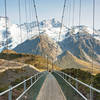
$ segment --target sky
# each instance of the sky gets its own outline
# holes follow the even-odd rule
[[[48,19],[54,18],[60,21],[61,21],[62,13],[64,2],[64,0],[36,0],[36,4],[38,16],[39,21],[43,20]],[[67,2],[69,1],[67,0],[65,12],[64,19],[64,24],[67,26],[79,25],[79,1],[81,0],[74,0],[75,1],[74,16],[74,24],[72,20],[73,18],[73,0],[69,0],[70,2],[69,3]],[[92,1],[94,0],[82,0],[81,18],[80,23],[81,21],[81,25],[86,25],[90,27],[94,26],[92,25],[93,21],[92,23],[93,9],[92,11],[93,7],[93,3]],[[19,15],[18,8],[18,0],[7,0],[7,15],[9,18],[12,24],[13,23],[18,24],[19,22],[19,17],[18,13]],[[37,20],[35,18],[34,8],[33,5],[32,0],[26,0],[27,1],[27,17],[28,21],[27,22],[29,22]],[[96,10],[95,17],[95,28],[100,29],[100,0],[96,0],[96,4],[94,5],[96,5],[95,12]],[[21,23],[22,23],[26,22],[25,5],[24,1],[26,1],[24,0],[21,0]],[[4,16],[4,0],[0,0],[0,16]],[[71,7],[70,11],[69,9],[68,11],[69,7]],[[68,6],[68,4],[69,4],[72,6]]]

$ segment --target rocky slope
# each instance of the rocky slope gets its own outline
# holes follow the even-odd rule
[[[82,60],[76,57],[77,56],[72,56],[74,55],[70,52],[68,50],[66,53],[65,51],[55,63],[58,67],[59,66],[64,69],[69,68],[67,69],[71,68],[80,69],[90,72],[92,72],[92,63],[91,63],[87,61]],[[93,71],[94,69],[93,73],[95,74],[100,73],[100,65],[94,63]]]
[[[59,45],[54,41],[50,38],[47,36],[49,35],[43,34],[39,36],[36,36],[30,39],[31,40],[26,40],[26,41],[19,45],[15,48],[14,49],[16,52],[23,53],[40,54],[40,55],[49,56],[50,58],[54,58],[52,59],[56,60],[56,57],[62,53],[62,51]]]
[[[84,32],[83,36],[81,32],[80,34],[78,33],[76,34],[75,34],[68,37],[68,34],[67,35],[68,38],[64,39],[63,41],[59,42],[60,46],[61,47],[63,51],[69,50],[72,54],[79,58],[84,60],[91,61],[93,55],[94,57],[94,59],[98,62],[100,62],[99,58],[100,60],[100,41],[94,38],[89,34],[85,34]]]
[[[11,24],[11,23],[8,18],[8,25],[7,23],[8,29],[8,38],[6,38],[10,41],[8,42],[9,46],[9,49],[13,49],[17,51],[18,52],[31,53],[36,54],[40,54],[47,55],[52,58],[55,59],[59,56],[63,54],[68,50],[69,51],[75,56],[79,58],[80,59],[91,62],[92,58],[92,56],[95,58],[93,58],[96,64],[100,63],[100,32],[99,30],[95,30],[93,35],[93,30],[87,26],[82,25],[80,26],[74,26],[70,28],[67,28],[67,27],[63,25],[61,34],[59,42],[58,39],[58,35],[60,31],[60,29],[61,23],[55,19],[53,18],[54,19],[44,20],[40,22],[39,23],[40,28],[41,40],[38,36],[39,32],[38,32],[36,20],[31,23],[27,23],[21,24],[21,28],[22,30],[20,35],[20,27],[19,25]],[[5,20],[4,16],[3,19],[1,16],[0,21],[0,39],[1,51],[5,46],[6,48],[5,42],[6,44],[5,29]],[[21,35],[22,35],[22,41],[20,41],[21,39]],[[28,35],[27,37],[27,33],[28,31]],[[58,52],[57,54],[55,53]],[[79,30],[80,28],[80,32]]]

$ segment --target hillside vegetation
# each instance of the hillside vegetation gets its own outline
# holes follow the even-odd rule
[[[56,65],[61,67],[62,68],[66,69],[67,68],[73,68],[80,69],[90,72],[92,72],[92,63],[91,63],[87,61],[82,60],[76,57],[71,53],[68,51],[66,52],[62,55],[61,55],[60,59],[58,59],[55,63]],[[93,71],[94,69],[93,74],[95,74],[100,73],[100,65],[94,63]],[[63,57],[63,55],[64,55],[64,56]]]
[[[9,52],[11,51],[7,52],[3,53],[5,52],[0,53],[0,59],[5,59],[6,60],[18,62],[26,64],[28,64],[32,65],[40,70],[47,70],[47,59],[38,55],[27,54],[21,53],[10,53],[13,51]],[[52,63],[49,59],[48,62],[48,66],[50,71],[52,68]],[[63,68],[60,68],[55,65],[53,65],[53,68],[57,70],[61,70]]]
[[[11,50],[5,50],[1,53],[0,54],[0,92],[4,91],[4,90],[8,89],[9,84],[10,85],[14,85],[17,84],[27,78],[37,73],[37,72],[47,70],[47,59],[44,58],[38,55],[34,55],[21,53],[16,53],[15,51]],[[52,64],[50,60],[48,60],[48,65],[50,71],[52,68]],[[54,65],[53,64],[53,68],[57,70],[61,70],[61,68],[57,67]]]
[[[65,69],[61,71],[63,71],[63,72],[68,74],[74,77],[74,78],[78,78],[76,79],[80,80],[89,85],[91,84],[91,79],[93,81],[92,84],[93,82],[93,87],[94,87],[100,90],[100,73],[96,74],[97,75],[92,75],[90,72],[81,70],[79,69]],[[84,86],[80,84],[78,84],[78,88],[80,92],[84,94],[88,99],[89,97],[90,89],[85,86]],[[93,98],[94,96],[94,100],[100,100],[100,94],[94,91],[93,94],[94,94]],[[71,81],[71,85],[72,83],[75,87],[75,81]]]

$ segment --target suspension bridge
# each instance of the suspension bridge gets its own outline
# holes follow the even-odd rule
[[[81,81],[76,78],[61,71],[54,70],[52,66],[52,70],[50,72],[48,71],[39,72],[33,76],[29,77],[31,78],[26,79],[18,84],[14,86],[9,86],[9,89],[6,90],[0,93],[0,100],[94,100],[94,93],[100,94],[100,90],[95,88],[94,87],[92,83],[93,79],[92,81],[93,76],[92,78],[91,76],[91,84],[89,85]],[[60,29],[60,31],[58,37],[58,42],[60,39],[60,34],[61,36],[63,22],[65,10],[67,4],[67,10],[69,10],[69,12],[70,13],[71,6],[70,3],[71,0],[64,0],[64,4],[62,13],[61,22],[62,23]],[[41,33],[40,30],[39,23],[37,10],[35,2],[35,0],[32,0],[32,3],[35,11],[35,15],[37,23],[39,33],[39,37]],[[93,0],[93,33],[94,35],[95,26],[94,28],[95,14],[95,0]],[[19,25],[21,25],[21,18],[22,20],[21,13],[21,5],[20,0],[18,0],[19,14]],[[79,26],[81,23],[81,10],[82,0],[78,0],[80,1],[79,12]],[[4,0],[5,6],[5,18],[7,18],[7,0]],[[25,6],[26,20],[26,24],[27,22],[27,5],[26,0],[24,0],[25,2]],[[82,92],[82,90],[79,90],[79,87],[85,87],[86,91],[87,89],[86,94],[84,94]],[[73,0],[73,24],[74,22],[74,10],[75,4],[74,6],[75,0]],[[13,92],[16,90],[14,89],[18,89],[20,91],[17,96],[12,96],[17,93]],[[7,37],[7,19],[5,20],[6,30],[6,39]],[[5,47],[8,48],[8,41],[6,41],[6,43]],[[92,74],[93,72],[93,60],[92,58]],[[21,42],[22,40],[22,35],[19,36],[21,37]],[[20,28],[20,34],[21,34],[21,26]],[[47,63],[47,68],[48,66],[48,61]],[[79,29],[80,31],[80,26]],[[28,30],[27,33],[28,35]],[[69,16],[71,15],[69,14]]]

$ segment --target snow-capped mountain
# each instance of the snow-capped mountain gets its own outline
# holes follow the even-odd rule
[[[91,54],[93,54],[92,51],[93,45],[95,45],[94,51],[97,61],[99,61],[100,55],[100,30],[95,30],[93,35],[93,30],[87,26],[82,25],[80,26],[74,26],[70,28],[65,27],[67,26],[61,25],[63,26],[62,29],[60,36],[60,40],[58,41],[59,34],[60,30],[61,24],[60,22],[53,18],[54,19],[44,20],[40,22],[39,21],[40,31],[41,35],[45,35],[52,40],[52,44],[50,44],[51,47],[53,47],[53,43],[57,43],[60,48],[59,50],[62,49],[62,52],[66,52],[68,50],[74,55],[80,58],[85,59],[83,58],[88,58],[89,62],[91,59]],[[6,43],[8,42],[9,49],[13,49],[19,47],[18,45],[20,45],[20,49],[22,45],[20,44],[24,44],[24,48],[25,46],[27,49],[27,40],[30,40],[28,41],[30,44],[30,41],[34,38],[34,40],[38,40],[33,37],[37,37],[39,34],[39,33],[36,21],[34,21],[31,23],[25,23],[20,25],[12,24],[8,18],[7,19],[7,36],[6,33],[6,28],[5,19],[4,17],[0,17],[0,45],[1,49],[4,48]],[[33,50],[29,51],[29,49],[27,53],[31,52]],[[55,54],[54,52],[53,50],[53,54]],[[38,42],[37,45],[39,45]],[[59,53],[58,57],[60,55]],[[21,27],[21,32],[20,30]],[[36,45],[35,43],[34,46]],[[49,44],[49,40],[48,43]],[[19,50],[18,52],[20,52]],[[55,49],[56,51],[56,48]]]
[[[23,30],[22,28],[22,38],[23,38],[21,42],[20,28],[19,26],[15,24],[11,24],[8,18],[7,19],[7,33],[6,30],[6,23],[5,25],[6,20],[5,22],[6,18],[2,17],[0,17],[0,47],[3,48],[8,44],[9,49],[11,49],[15,47],[22,42],[26,40],[24,39],[28,39],[26,37],[26,30]]]
[[[14,47],[14,51],[18,52],[19,53],[25,53],[36,54],[46,56],[50,57],[48,58],[53,58],[55,61],[58,55],[59,56],[62,52],[62,51],[59,45],[52,39],[46,34],[42,34],[39,36],[35,36],[32,38],[27,40],[21,44],[19,45],[15,48]]]
[[[20,26],[16,24],[12,24],[8,18],[7,19],[7,35],[8,35],[6,38],[6,28],[5,19],[7,18],[3,17],[0,17],[0,47],[2,48],[7,45],[5,44],[8,43],[9,49],[13,49],[14,48],[19,44],[32,37],[39,34],[36,21],[35,21],[31,23],[27,23],[21,24],[21,26]],[[57,41],[58,37],[58,34],[60,30],[61,23],[58,21],[54,19],[50,19],[52,20],[44,20],[39,23],[40,27],[41,34],[46,34],[52,38],[53,40]],[[67,28],[64,26],[63,25],[62,32],[63,34],[61,36],[61,41],[64,38],[67,31]],[[21,27],[21,31],[20,32],[20,27]]]
[[[19,44],[32,37],[39,34],[36,21],[35,21],[31,23],[25,23],[20,25],[22,26],[16,25],[17,24],[12,24],[8,18],[7,19],[7,35],[9,36],[6,36],[6,27],[5,20],[6,18],[4,17],[0,17],[0,47],[4,47],[6,43],[7,42],[8,42],[10,50],[11,49],[15,48],[18,44]],[[46,34],[51,38],[56,41],[58,41],[58,38],[60,30],[61,23],[55,19],[54,18],[49,20],[44,20],[39,23],[40,27],[41,34]],[[74,35],[78,33],[79,31],[79,27],[80,29],[80,33],[83,34],[88,34],[86,33],[93,35],[93,30],[86,26],[75,26],[71,28],[70,29],[63,25],[61,34],[59,42],[60,41],[61,41],[73,34]],[[100,31],[95,30],[95,34],[94,37],[99,40],[100,40]],[[20,27],[21,27],[21,31],[20,32]],[[7,41],[6,40],[7,37]],[[71,34],[68,34],[69,33]]]

